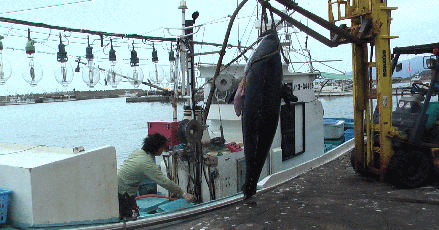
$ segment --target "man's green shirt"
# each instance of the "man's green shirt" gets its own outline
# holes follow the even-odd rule
[[[145,152],[141,149],[132,152],[127,159],[123,162],[122,166],[118,168],[117,172],[118,184],[118,192],[123,195],[126,191],[130,196],[137,195],[138,187],[144,180],[148,178],[169,191],[178,195],[181,197],[184,192],[175,182],[171,181],[168,177],[164,175],[154,161],[154,156]]]

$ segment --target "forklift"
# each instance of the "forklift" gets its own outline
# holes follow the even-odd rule
[[[367,176],[373,176],[374,173],[384,178],[384,180],[400,188],[414,188],[427,184],[439,171],[439,101],[431,102],[432,97],[438,95],[439,91],[438,75],[439,71],[439,43],[429,44],[405,47],[397,47],[393,49],[392,71],[398,71],[402,68],[401,64],[397,64],[399,58],[401,54],[434,54],[431,56],[425,56],[423,63],[425,68],[431,69],[431,84],[413,83],[410,95],[401,97],[397,104],[396,108],[391,115],[391,131],[387,133],[379,132],[379,129],[372,129],[367,137],[371,141],[367,141],[365,150],[363,155],[358,154],[354,151],[351,156],[351,163],[357,173]],[[376,126],[380,124],[380,108],[377,106],[370,120],[365,120],[366,126]],[[387,152],[380,152],[381,148],[380,138],[383,137],[391,141],[391,151]],[[387,168],[384,175],[382,168]]]
[[[432,96],[438,95],[439,50],[439,43],[406,47],[395,48],[392,55],[390,49],[390,40],[399,37],[390,35],[391,12],[398,7],[388,7],[386,0],[328,0],[328,20],[324,19],[301,7],[295,2],[290,0],[274,0],[296,14],[300,14],[328,30],[331,34],[329,39],[323,35],[303,24],[286,13],[273,7],[268,0],[257,0],[262,6],[262,11],[269,10],[272,18],[273,13],[281,17],[283,21],[294,26],[303,32],[329,47],[336,47],[343,44],[352,44],[353,88],[354,118],[354,134],[355,148],[351,155],[351,164],[357,174],[372,177],[378,177],[382,181],[386,181],[399,187],[410,188],[421,186],[429,181],[435,173],[439,171],[439,122],[437,102],[430,102]],[[412,95],[400,99],[397,108],[393,111],[393,103],[392,74],[396,67],[402,68],[397,64],[400,54],[425,54],[434,53],[425,60],[425,65],[432,70],[432,77],[430,85],[413,84]],[[372,72],[376,72],[376,90],[373,86]],[[343,23],[344,20],[350,20],[350,23]]]

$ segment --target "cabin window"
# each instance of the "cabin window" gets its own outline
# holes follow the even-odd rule
[[[282,154],[282,162],[289,159],[304,152],[305,150],[305,103],[291,103],[290,105],[286,104],[281,106],[281,134],[282,138],[281,142]]]

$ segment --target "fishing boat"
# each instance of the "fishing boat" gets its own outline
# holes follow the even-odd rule
[[[46,228],[63,227],[86,229],[116,229],[144,227],[167,223],[242,201],[244,195],[240,190],[245,180],[245,160],[241,126],[241,120],[234,112],[233,104],[226,104],[219,100],[212,105],[212,111],[221,111],[210,113],[209,118],[209,135],[202,138],[205,162],[201,186],[201,202],[188,204],[182,199],[176,200],[163,188],[147,181],[141,187],[137,203],[140,209],[140,215],[136,221],[120,222],[118,216],[117,184],[116,175],[117,162],[115,147],[109,146],[85,151],[81,148],[67,148],[1,143],[0,148],[1,187],[11,190],[8,212],[8,223],[17,228]],[[282,131],[282,117],[279,123],[273,143],[259,180],[257,193],[261,193],[340,156],[353,147],[353,140],[345,141],[345,123],[350,122],[340,119],[323,119],[323,110],[321,102],[315,98],[312,88],[304,89],[293,91],[299,100],[295,104],[294,123],[294,139],[286,143]],[[191,166],[190,154],[178,138],[168,152],[155,160],[164,173],[177,180],[182,188],[193,187],[190,182],[195,170]],[[150,132],[160,131],[174,140],[179,131],[177,122],[149,121]],[[316,75],[307,73],[291,73],[284,67],[284,83],[307,85]],[[213,144],[215,139],[223,135],[226,141],[223,145]],[[238,73],[238,69],[242,70],[244,66],[236,66],[225,72],[225,76],[230,72]],[[214,70],[212,68],[200,69],[203,73]]]
[[[243,106],[243,119],[236,114],[235,94],[244,77],[248,78],[248,68],[258,67],[259,62],[253,66],[239,65],[230,65],[219,73],[216,66],[199,66],[200,76],[207,81],[203,92],[210,97],[204,99],[205,108],[197,106],[194,97],[189,98],[189,105],[185,110],[185,119],[181,121],[148,121],[148,133],[160,132],[168,138],[168,149],[166,153],[156,158],[156,163],[166,175],[176,182],[189,193],[195,194],[198,202],[189,204],[181,199],[175,199],[168,191],[149,181],[145,181],[137,200],[140,215],[135,221],[120,220],[118,206],[116,149],[110,145],[94,149],[85,149],[81,147],[70,148],[4,143],[0,143],[0,187],[10,191],[9,200],[2,204],[6,209],[8,225],[18,228],[41,229],[45,228],[112,229],[141,228],[168,223],[242,201],[246,194],[242,191],[246,184],[248,174],[246,150],[251,146],[243,133],[244,115],[248,114],[248,108]],[[324,122],[322,104],[314,93],[313,81],[317,78],[317,73],[290,72],[287,66],[279,63],[279,68],[274,70],[281,76],[279,84],[286,87],[293,100],[279,99],[279,115],[276,119],[275,127],[267,127],[275,131],[272,140],[268,141],[269,148],[257,179],[256,194],[264,192],[289,180],[311,169],[331,161],[353,148],[353,140],[346,141],[344,121],[337,119],[333,122]],[[260,44],[268,37],[277,32],[271,32],[261,39]],[[324,142],[327,134],[327,140],[334,140],[331,144]],[[191,87],[190,96],[197,95]],[[188,65],[189,71],[193,70],[193,66]],[[245,97],[252,96],[247,91]],[[204,120],[199,118],[207,115]]]
[[[237,84],[244,76],[244,65],[233,65],[222,73],[217,80],[222,86],[217,88],[217,97],[213,103],[208,118],[208,130],[196,134],[180,128],[194,125],[184,120],[179,122],[155,121],[148,122],[150,132],[160,132],[170,138],[171,144],[169,151],[155,160],[163,172],[178,182],[182,188],[193,188],[194,169],[193,153],[187,147],[196,135],[202,138],[204,163],[202,169],[200,202],[188,204],[182,199],[176,200],[163,188],[147,181],[141,187],[137,203],[140,209],[140,215],[136,221],[120,222],[118,218],[118,208],[116,170],[117,166],[115,148],[110,146],[85,151],[81,148],[66,148],[11,144],[0,144],[0,162],[1,187],[11,190],[8,218],[12,226],[22,228],[44,228],[65,227],[91,229],[117,229],[143,227],[161,224],[202,213],[241,201],[244,197],[241,188],[245,181],[245,162],[244,149],[240,118],[234,113],[234,104],[228,103],[225,98],[233,92]],[[281,117],[268,157],[260,176],[257,194],[289,180],[309,170],[334,159],[353,147],[353,140],[345,141],[345,130],[352,126],[351,120],[335,119],[323,119],[323,108],[321,103],[316,97],[311,86],[316,76],[314,73],[290,73],[287,66],[283,66],[283,83],[291,86],[293,94],[298,98],[297,102],[293,103],[294,113],[289,117]],[[202,77],[211,78],[215,69],[211,66],[199,67]],[[284,127],[285,123],[293,123],[291,130]],[[225,142],[215,143],[220,137],[224,137]],[[191,110],[186,110],[186,118],[190,118]],[[294,138],[286,139],[286,134],[291,133]],[[211,84],[205,88],[205,92],[210,91]],[[284,101],[281,106],[287,106]],[[182,143],[181,137],[186,140]]]

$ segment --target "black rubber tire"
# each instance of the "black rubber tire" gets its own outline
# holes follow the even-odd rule
[[[360,164],[356,171],[355,168],[355,148],[354,148],[351,153],[350,159],[352,168],[353,168],[356,173],[364,177],[373,177],[373,174],[369,172],[368,172],[364,169],[363,165]]]
[[[421,186],[429,182],[430,177],[432,173],[433,165],[430,157],[424,153],[420,151],[408,151],[398,150],[392,157],[389,163],[386,175],[386,180],[391,183],[398,187],[403,188],[416,188]]]
[[[354,170],[354,171],[358,172],[355,170],[355,148],[354,148],[351,153],[350,160],[351,165]]]

